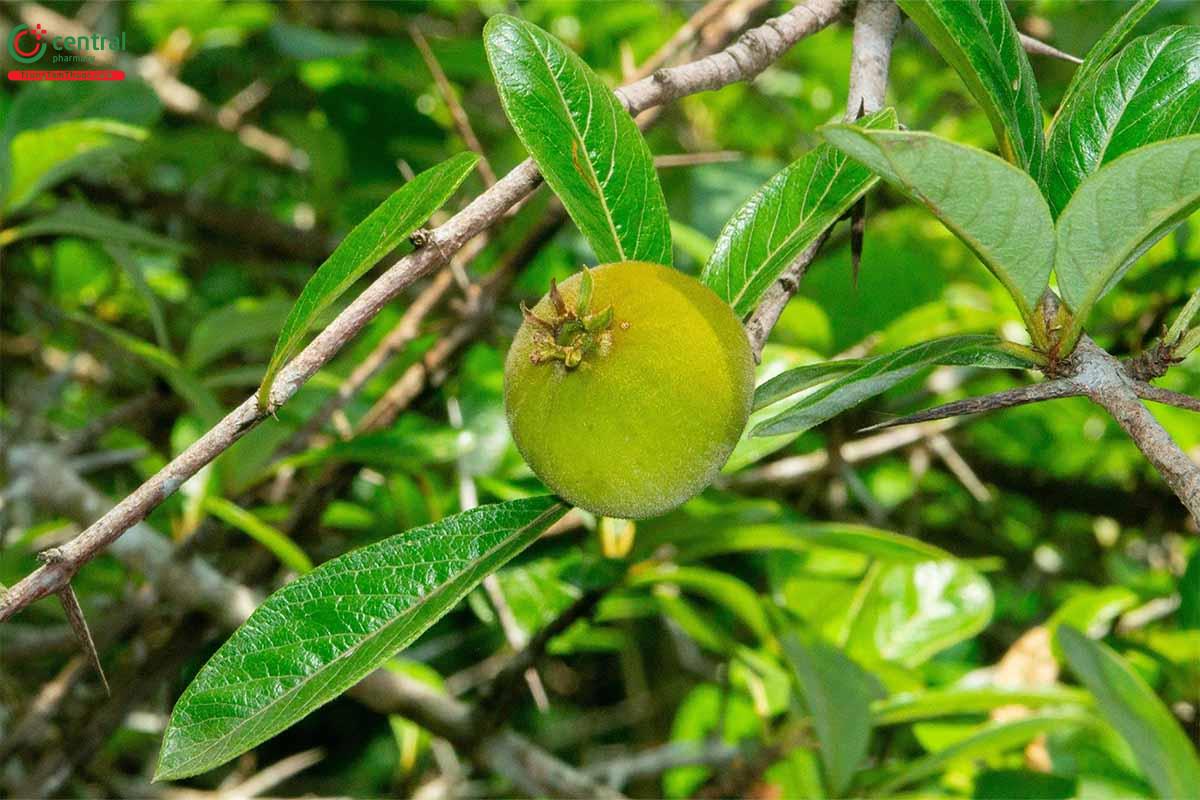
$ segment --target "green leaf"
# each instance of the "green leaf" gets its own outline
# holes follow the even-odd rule
[[[1179,581],[1178,590],[1181,600],[1178,612],[1178,623],[1180,628],[1187,630],[1200,630],[1200,548],[1196,548],[1189,560],[1187,566]]]
[[[206,312],[192,328],[184,354],[184,361],[192,370],[200,370],[228,354],[255,342],[262,342],[264,347],[270,346],[270,340],[277,335],[293,304],[283,297],[269,297],[261,300],[254,298],[240,298],[231,304]],[[259,379],[256,372],[254,383]]]
[[[1089,716],[1071,713],[1048,713],[1008,722],[992,723],[981,726],[978,731],[942,749],[911,762],[890,779],[875,789],[874,794],[885,797],[895,794],[897,789],[941,772],[954,763],[991,757],[1023,747],[1039,734],[1060,730],[1067,726],[1094,724]]]
[[[1169,27],[1131,41],[1116,57],[1093,72],[1061,109],[1049,135],[1047,167],[1043,184],[1052,212],[1057,216],[1066,206],[1082,181],[1103,165],[1138,147],[1200,130],[1200,82],[1196,76],[1196,64],[1200,59],[1200,27]]]
[[[784,372],[756,388],[753,410],[757,411],[790,396],[861,368],[867,363],[866,359],[853,358],[805,365]]]
[[[1200,135],[1193,135],[1147,145],[1120,157],[1083,181],[1060,216],[1057,226],[1057,253],[1055,265],[1059,288],[1068,306],[1075,312],[1074,328],[1065,341],[1072,343],[1093,305],[1112,288],[1144,252],[1200,206]]]
[[[805,552],[819,547],[852,551],[888,562],[913,563],[952,558],[946,551],[918,539],[884,530],[856,524],[836,522],[777,522],[753,524],[739,522],[725,526],[713,526],[698,530],[689,530],[685,536],[678,528],[667,527],[639,534],[637,544],[638,552],[648,554],[659,546],[669,544],[676,550],[676,559],[682,561],[697,560],[730,553],[776,550]]]
[[[985,335],[965,335],[932,340],[869,359],[860,367],[807,395],[773,418],[757,426],[753,431],[755,437],[805,431],[872,397],[876,396],[925,368],[939,364],[970,365],[989,367],[1020,367],[1028,364],[1002,348],[1002,341],[996,337]],[[787,387],[788,372],[762,386],[763,393],[774,394],[777,387]]]
[[[174,355],[138,337],[83,314],[69,313],[68,317],[78,323],[96,330],[139,359],[162,377],[180,397],[184,398],[204,421],[210,425],[215,424],[223,415],[222,407],[214,395],[194,374],[184,367]]]
[[[736,212],[725,226],[701,275],[701,280],[731,305],[739,316],[749,314],[767,290],[805,248],[809,247],[879,180],[868,170],[831,145],[822,144],[775,175]],[[895,110],[884,109],[856,123],[863,128],[895,129],[896,124]]]
[[[1112,650],[1064,624],[1058,629],[1057,640],[1073,673],[1095,695],[1101,714],[1121,735],[1132,749],[1139,765],[1159,795],[1164,798],[1189,797],[1200,787],[1200,760],[1178,723],[1148,685]]]
[[[94,163],[102,153],[127,151],[133,143],[144,141],[147,136],[146,129],[110,120],[88,119],[62,122],[45,128],[23,132],[15,136],[10,144],[12,165],[8,190],[4,203],[4,211],[9,212],[19,210],[42,192]]]
[[[311,61],[321,59],[335,59],[358,55],[366,51],[366,44],[362,39],[344,32],[333,34],[317,29],[280,22],[274,22],[268,30],[268,37],[272,43],[282,54],[300,61]]]
[[[287,567],[301,574],[312,571],[313,565],[306,553],[285,534],[264,522],[253,513],[224,498],[210,496],[204,499],[203,507],[205,511],[229,525],[240,530],[262,545]]]
[[[1039,188],[1030,176],[989,153],[942,139],[924,132],[865,131],[846,125],[829,125],[821,129],[827,139],[913,199],[926,205],[956,236],[966,243],[1010,292],[1027,322],[1047,285],[1054,257],[1054,231],[1050,213]]]
[[[1037,84],[1014,23],[1003,0],[898,0],[900,6],[958,73],[989,119],[1004,157],[1036,178],[1041,175],[1044,150],[1042,113]]]
[[[772,404],[753,410],[733,451],[722,470],[726,474],[731,474],[751,464],[757,463],[770,454],[782,449],[796,439],[796,434],[772,437],[756,437],[752,435],[753,430],[760,423],[771,418],[784,408],[785,404]],[[755,384],[760,386],[783,371],[811,364],[815,354],[808,351],[768,342],[763,349],[761,360],[756,369]],[[836,375],[831,374],[826,379],[813,377],[814,385],[833,379]],[[790,307],[801,312],[801,316],[806,318],[802,310],[794,307],[804,305],[802,298],[799,303],[793,303]]]
[[[170,342],[162,309],[154,292],[148,284],[138,255],[120,242],[109,241],[102,244],[106,253],[126,274],[145,304],[147,313],[150,318],[158,347],[170,351]]]
[[[153,233],[138,226],[120,221],[81,203],[64,203],[48,213],[34,218],[17,226],[0,231],[0,246],[5,246],[22,239],[43,236],[74,235],[105,242],[115,242],[175,253],[187,253],[190,248],[180,242]]]
[[[672,256],[668,212],[648,146],[621,102],[579,57],[537,26],[503,14],[491,17],[484,29],[486,51],[506,115],[524,145],[601,262],[638,260],[670,265]]]
[[[73,120],[102,120],[147,128],[159,118],[161,111],[159,98],[151,87],[141,80],[131,78],[123,81],[107,82],[59,82],[43,81],[27,83],[0,116],[3,121],[0,131],[0,200],[8,196],[11,177],[11,142],[20,134]]]
[[[681,566],[665,564],[656,568],[639,572],[628,581],[630,586],[672,584],[686,591],[700,595],[730,611],[752,632],[762,640],[769,640],[772,636],[764,608],[758,594],[743,581],[735,576],[703,567]]]
[[[1158,0],[1136,0],[1122,16],[1092,47],[1086,55],[1083,62],[1075,71],[1062,98],[1056,118],[1069,103],[1082,84],[1107,62],[1109,58],[1120,46],[1128,34],[1147,13],[1157,4]]]
[[[990,622],[994,608],[993,594],[987,581],[975,570],[958,560],[946,559],[916,563],[893,563],[868,571],[856,600],[857,614],[850,621],[846,640],[848,652],[863,663],[888,662],[910,668],[918,667],[942,651],[977,634]]]
[[[816,733],[830,796],[842,797],[859,767],[866,757],[872,728],[871,699],[881,693],[878,683],[855,662],[830,645],[814,637],[803,641],[796,635],[789,634],[782,637],[783,650],[796,675]]]
[[[479,157],[472,153],[461,153],[419,174],[395,192],[349,233],[307,282],[284,324],[259,391],[259,406],[268,407],[271,387],[280,368],[296,353],[315,318],[383,257],[402,242],[443,205],[475,167]]]
[[[1103,636],[1107,633],[1112,623],[1118,616],[1138,603],[1138,596],[1131,590],[1123,586],[1108,586],[1087,589],[1074,595],[1060,606],[1045,623],[1052,637],[1060,624],[1084,631],[1093,636]],[[1056,656],[1058,647],[1055,645]]]
[[[415,417],[409,416],[393,427],[382,431],[362,434],[348,440],[335,442],[325,447],[313,448],[281,460],[277,467],[301,467],[330,462],[357,463],[393,469],[419,469],[435,463],[449,463],[459,456],[462,450],[460,432],[445,426],[418,425]]]
[[[448,611],[484,578],[526,547],[567,510],[554,497],[540,497],[480,507],[369,545],[331,560],[272,594],[202,668],[175,706],[164,737],[155,780],[177,779],[204,772],[263,742],[343,692],[411,642]]]
[[[729,691],[711,684],[700,684],[691,690],[678,705],[671,727],[670,741],[678,743],[689,742],[699,743],[715,739],[731,744],[762,736],[763,723],[749,699],[741,692]],[[691,798],[713,772],[711,767],[697,765],[673,767],[662,774],[662,795],[667,798]]]
[[[1024,689],[1015,689],[996,686],[954,686],[947,688],[897,694],[871,704],[874,724],[878,726],[900,724],[927,719],[986,713],[1001,707],[1017,705],[1038,708],[1049,706],[1088,706],[1092,704],[1091,695],[1078,689],[1062,686],[1054,686]]]

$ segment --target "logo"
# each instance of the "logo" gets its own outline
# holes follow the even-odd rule
[[[121,52],[126,51],[125,33],[112,37],[96,35],[51,36],[40,23],[32,27],[22,24],[13,28],[8,41],[8,53],[19,65],[29,65],[41,60],[50,48],[57,51],[46,60],[55,65],[77,64],[90,67],[111,65]],[[105,81],[124,80],[125,74],[121,69],[48,69],[10,69],[6,76],[13,81]]]
[[[47,49],[47,44],[44,40],[46,32],[39,23],[33,30],[28,25],[22,24],[15,27],[12,31],[9,42],[9,53],[19,63],[28,64],[39,60]]]

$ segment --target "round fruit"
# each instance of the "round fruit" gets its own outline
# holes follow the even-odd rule
[[[742,326],[728,304],[693,278],[663,266],[640,262],[622,262],[582,271],[557,286],[531,310],[523,307],[525,319],[509,352],[505,369],[505,405],[515,443],[534,472],[553,490],[576,506],[600,515],[631,519],[655,516],[672,509],[704,489],[713,480],[738,440],[750,413],[754,384],[754,360]]]

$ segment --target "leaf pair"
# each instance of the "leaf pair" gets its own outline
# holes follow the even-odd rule
[[[913,199],[924,204],[974,252],[1011,293],[1038,345],[1046,345],[1040,323],[1033,313],[1054,269],[1063,296],[1075,315],[1075,334],[1092,307],[1123,275],[1139,256],[1200,205],[1200,135],[1186,136],[1141,147],[1103,167],[1082,182],[1055,225],[1041,191],[1027,173],[990,154],[925,133],[864,130],[846,125],[832,125],[822,129],[827,139]]]
[[[1157,0],[1137,1],[1094,46],[1072,80],[1044,143],[1041,127],[1042,112],[1032,72],[1009,13],[1001,0],[899,0],[900,5],[957,71],[990,120],[1005,159],[1033,177],[1043,191],[1032,193],[1028,184],[981,157],[958,152],[960,171],[973,173],[960,193],[932,181],[916,181],[922,175],[904,167],[921,158],[886,145],[859,154],[888,162],[885,177],[928,206],[977,253],[1014,296],[1036,340],[1045,336],[1031,312],[1050,278],[1046,263],[1053,263],[1063,297],[1076,314],[1063,342],[1071,348],[1091,307],[1148,247],[1197,207],[1191,147],[1182,145],[1127,164],[1098,183],[1090,180],[1105,165],[1141,147],[1200,131],[1200,81],[1195,80],[1195,65],[1200,57],[1200,27],[1170,27],[1136,39],[1120,49],[1121,42]],[[1013,227],[1012,236],[988,246],[989,221],[1034,224],[1030,229]],[[1048,253],[1044,204],[1052,217],[1073,215],[1058,227],[1057,240]],[[969,197],[968,192],[993,186],[1013,191],[1012,197]],[[1170,181],[1172,159],[1179,170],[1178,181]],[[941,175],[952,180],[951,166],[942,166]],[[1022,245],[1030,261],[1019,260]],[[923,164],[937,163],[931,156]]]

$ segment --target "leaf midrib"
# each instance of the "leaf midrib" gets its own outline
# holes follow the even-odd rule
[[[973,251],[1005,287],[1016,302],[1023,316],[1027,319],[1032,315],[1032,305],[1014,283],[1006,265],[1003,265],[987,254],[978,238],[970,234],[960,225],[948,217],[937,213],[928,197],[899,172],[887,148],[865,138],[876,148],[908,189],[921,197],[923,202],[932,210],[941,222],[963,241],[969,245]],[[1041,198],[1041,190],[1034,184],[1037,196]],[[998,159],[1008,167],[1014,166],[1003,159]],[[951,162],[957,170],[957,162]],[[1017,198],[1017,205],[1020,206],[1020,198]],[[1028,173],[1021,171],[1028,179]],[[986,151],[980,151],[990,156]]]
[[[583,147],[582,161],[586,164],[607,223],[621,260],[627,260],[627,255],[612,220],[612,214],[597,174],[588,153],[586,141],[583,134],[578,128],[571,113],[571,108],[562,92],[561,86],[555,76],[553,68],[535,39],[522,27],[518,26],[521,33],[531,44],[533,49],[546,68],[557,95],[562,104],[568,124]],[[595,106],[591,99],[593,90],[585,74],[583,83],[589,95],[589,104]],[[615,120],[614,121],[614,149],[619,134]],[[564,68],[570,61],[570,54],[564,52]],[[589,109],[589,121],[592,113]],[[615,157],[613,160],[615,169]]]
[[[1130,253],[1137,250],[1148,236],[1187,206],[1196,202],[1195,195],[1183,195],[1180,201],[1172,203],[1153,217],[1154,223],[1143,227],[1134,247],[1123,251],[1123,255],[1118,259],[1112,259],[1104,262],[1106,268],[1098,273],[1104,279],[1094,281],[1088,293],[1080,303],[1076,313],[1081,320],[1087,314],[1103,294],[1113,276],[1129,263]],[[1176,193],[1186,173],[1181,169],[1177,178]],[[1066,248],[1059,247],[1057,250],[1064,253],[1071,252]],[[1078,274],[1087,276],[1086,270],[1078,269]],[[1074,267],[1078,262],[1072,258],[1071,263]],[[1063,211],[1064,217],[1071,203]],[[1139,258],[1146,253],[1143,252],[1134,257]],[[1055,267],[1057,273],[1057,263]]]
[[[804,208],[816,176],[819,163],[815,165],[809,176],[808,184],[801,202],[801,219],[791,232],[785,236],[778,246],[771,248],[770,242],[781,215],[784,199],[780,198],[780,209],[776,212],[771,231],[767,238],[768,251],[757,269],[748,274],[744,271],[746,262],[749,258],[750,242],[747,243],[746,254],[743,260],[743,275],[742,288],[730,302],[735,308],[745,296],[752,285],[778,255],[799,237],[800,232],[817,214],[817,209],[830,193],[834,183],[842,172],[846,164],[846,158],[843,154],[841,164],[834,167],[832,175],[820,197],[814,201],[813,209],[805,216]],[[727,276],[731,275],[731,271],[727,271]],[[787,181],[785,176],[785,186]]]

